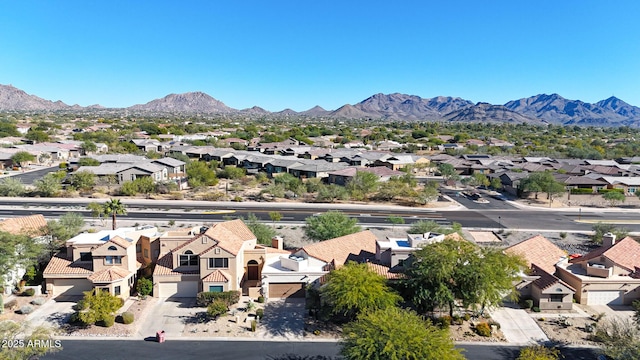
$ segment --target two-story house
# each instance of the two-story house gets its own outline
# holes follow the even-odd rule
[[[155,227],[142,227],[138,228],[120,228],[116,230],[107,230],[94,233],[84,233],[66,241],[64,250],[54,256],[44,270],[44,275],[47,293],[53,296],[68,295],[83,295],[83,292],[98,288],[125,299],[129,297],[132,292],[138,271],[142,265],[137,259],[137,242],[141,235],[152,236],[158,231]]]

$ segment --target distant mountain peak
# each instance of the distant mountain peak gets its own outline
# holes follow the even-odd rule
[[[229,113],[236,110],[230,108],[220,101],[203,92],[197,91],[178,94],[170,94],[162,98],[151,101],[145,104],[135,105],[129,108],[130,110],[143,111],[168,112],[171,113],[179,112],[192,113]]]

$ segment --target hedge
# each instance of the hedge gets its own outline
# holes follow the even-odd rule
[[[206,307],[210,305],[213,301],[218,300],[224,303],[228,306],[238,303],[240,299],[240,291],[227,291],[223,292],[201,292],[197,294],[197,305],[201,307]]]
[[[616,188],[612,188],[614,189],[602,189],[598,190],[599,195],[600,194],[603,194],[611,192],[619,192],[624,194],[624,190],[622,189]]]
[[[571,194],[592,194],[594,193],[593,189],[589,188],[572,188],[571,190]]]

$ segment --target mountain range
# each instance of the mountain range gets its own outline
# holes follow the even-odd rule
[[[318,117],[344,119],[381,119],[386,120],[504,123],[550,124],[592,126],[625,126],[640,127],[640,108],[613,97],[594,103],[567,99],[557,94],[542,94],[510,101],[503,105],[497,105],[480,102],[476,103],[457,97],[446,97],[422,98],[418,96],[397,93],[389,94],[376,94],[356,104],[346,104],[335,110],[326,110],[319,106],[300,112],[288,109],[277,112],[270,112],[258,106],[240,110],[229,107],[222,102],[203,92],[191,92],[180,94],[171,94],[159,99],[125,108],[111,109],[139,113],[235,114],[253,116],[296,117]],[[76,105],[68,105],[60,101],[50,101],[27,93],[10,85],[0,85],[0,111],[88,111],[104,109],[100,104],[83,107]]]

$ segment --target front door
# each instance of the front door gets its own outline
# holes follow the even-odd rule
[[[259,274],[259,265],[256,260],[252,260],[248,262],[248,266],[247,273],[248,271],[247,278],[249,280],[258,280],[260,279]]]

